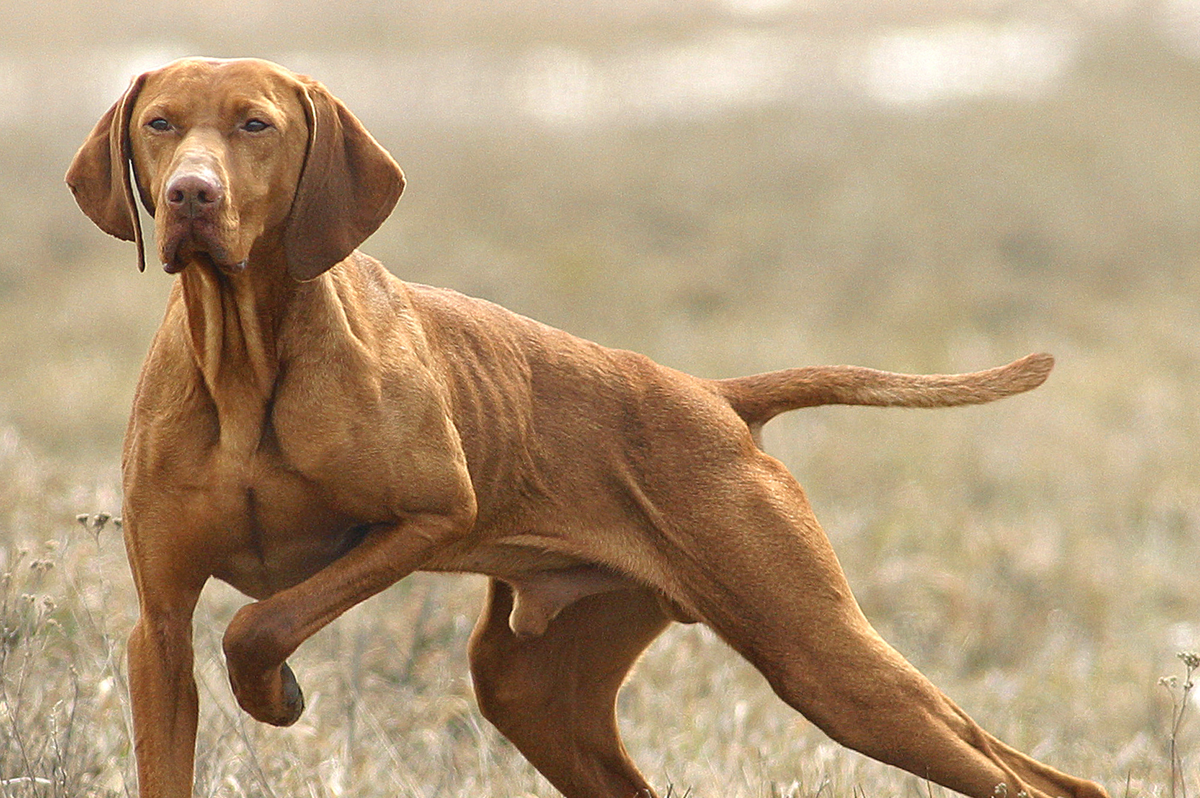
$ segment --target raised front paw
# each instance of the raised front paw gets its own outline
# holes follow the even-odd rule
[[[302,714],[305,706],[302,691],[290,667],[285,663],[271,672],[251,675],[239,673],[230,663],[229,674],[231,686],[240,706],[256,720],[280,727],[288,726],[296,722]]]
[[[293,672],[284,660],[290,649],[285,637],[279,630],[278,615],[264,611],[261,602],[244,606],[236,613],[225,633],[223,645],[231,687],[241,707],[257,720],[277,726],[287,726],[297,722],[304,709],[303,695]]]

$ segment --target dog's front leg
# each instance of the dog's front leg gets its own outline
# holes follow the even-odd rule
[[[352,607],[420,568],[437,550],[466,533],[472,525],[474,511],[472,503],[470,512],[412,516],[397,524],[374,528],[355,548],[308,579],[263,600],[245,606],[236,613],[224,635],[224,647],[230,681],[240,705],[257,720],[276,725],[289,725],[298,719],[303,709],[303,696],[285,660],[306,639]]]
[[[141,614],[131,633],[128,643],[129,676],[140,796],[144,798],[191,798],[193,783],[193,768],[198,708],[197,692],[193,673],[192,614],[199,591],[171,592],[171,586],[152,587],[140,579]]]

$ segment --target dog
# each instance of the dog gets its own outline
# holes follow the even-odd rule
[[[225,581],[255,600],[235,613],[222,639],[231,687],[241,707],[260,722],[287,726],[303,712],[303,695],[286,660],[304,640],[348,609],[415,571],[472,572],[491,577],[485,607],[469,642],[470,666],[481,712],[568,798],[625,798],[655,795],[622,746],[615,721],[614,698],[639,654],[671,621],[704,623],[764,674],[777,694],[836,741],[966,795],[1104,798],[1104,789],[1033,760],[985,732],[882,639],[864,617],[796,479],[758,445],[761,426],[782,411],[828,403],[935,407],[992,401],[1040,385],[1053,365],[1049,355],[1033,355],[997,369],[965,375],[909,376],[849,367],[798,368],[741,378],[708,381],[665,368],[636,353],[608,349],[452,291],[401,282],[356,248],[388,217],[404,186],[402,171],[348,109],[320,83],[263,60],[187,58],[138,76],[97,124],[76,155],[65,178],[82,210],[105,232],[137,244],[139,266],[146,264],[137,203],[153,217],[158,259],[176,281],[137,386],[123,453],[124,531],[140,612],[127,644],[140,794],[145,798],[190,796],[197,720],[191,628],[194,605],[210,577]]]

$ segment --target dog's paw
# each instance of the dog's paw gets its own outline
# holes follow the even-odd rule
[[[231,686],[240,706],[257,721],[282,727],[293,725],[302,715],[305,705],[302,691],[291,668],[285,662],[276,670],[251,679],[230,669]]]

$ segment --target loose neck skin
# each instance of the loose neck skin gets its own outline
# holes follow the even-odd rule
[[[277,338],[287,298],[298,286],[288,275],[281,259],[251,258],[247,267],[235,274],[217,269],[205,255],[199,254],[179,273],[194,361],[218,415],[221,448],[246,454],[256,450],[261,440],[280,367]]]

